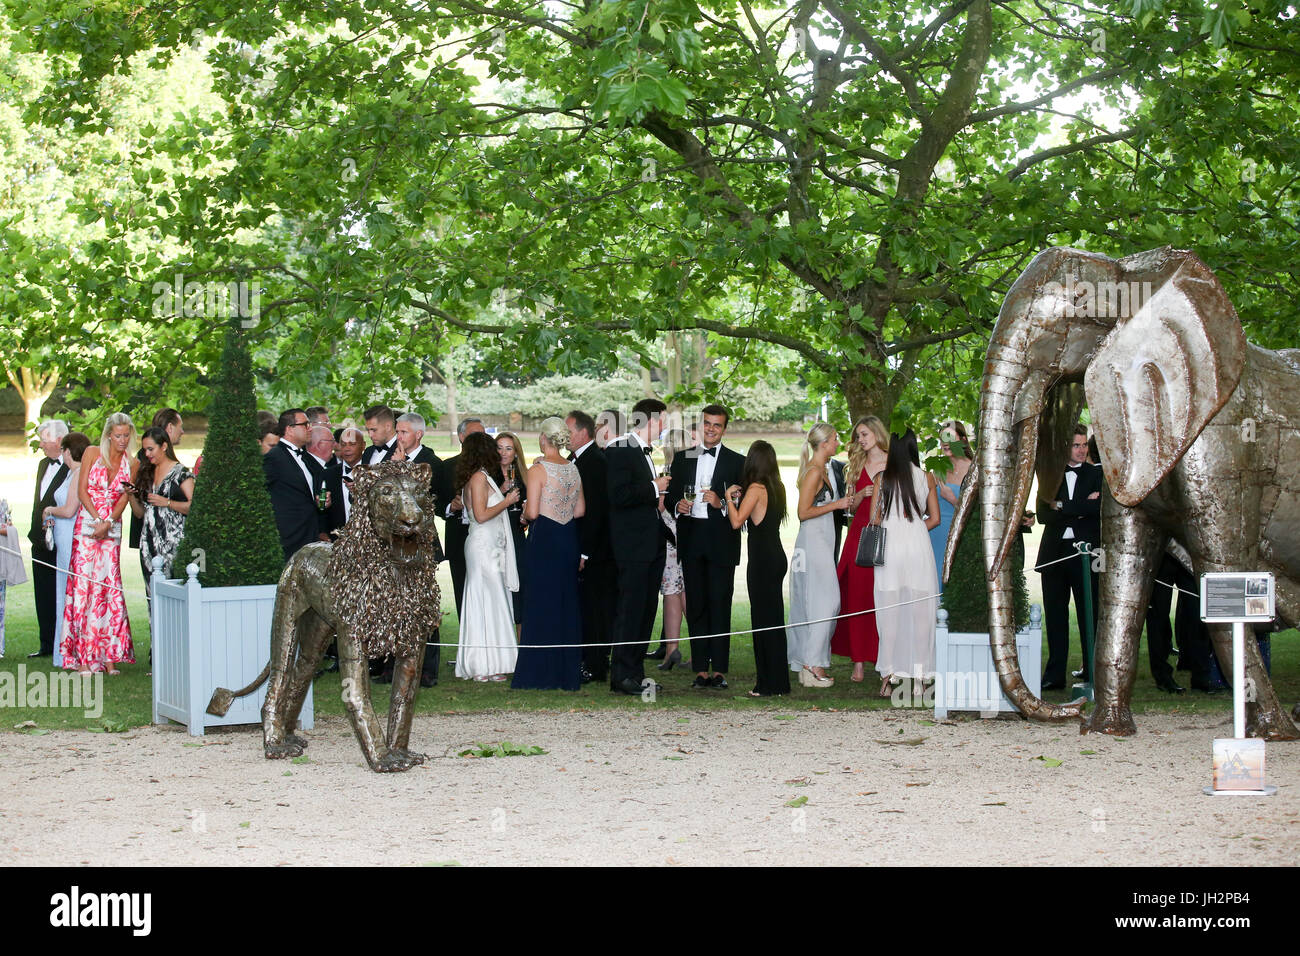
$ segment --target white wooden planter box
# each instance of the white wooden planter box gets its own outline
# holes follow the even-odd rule
[[[936,718],[945,718],[949,711],[978,711],[983,715],[992,716],[1001,712],[1016,712],[1017,708],[1002,691],[994,666],[988,633],[950,633],[947,625],[948,611],[941,608],[938,612],[936,632],[936,678],[934,696]],[[1036,696],[1041,696],[1042,662],[1042,610],[1037,604],[1030,606],[1030,624],[1016,632],[1016,646],[1020,668],[1027,687]]]
[[[254,681],[269,659],[271,626],[277,585],[213,588],[203,588],[197,580],[198,567],[192,563],[186,569],[188,581],[166,580],[156,566],[152,580],[153,723],[158,724],[172,720],[186,725],[191,736],[203,736],[205,727],[261,723],[261,710],[267,688],[266,682],[254,693],[234,701],[225,717],[216,717],[205,711],[215,688],[240,689]],[[313,727],[313,693],[309,687],[298,725],[306,730]]]

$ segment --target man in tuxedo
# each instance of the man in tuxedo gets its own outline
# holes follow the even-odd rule
[[[740,531],[732,528],[727,512],[726,488],[741,482],[744,458],[721,444],[729,419],[729,411],[722,405],[707,405],[702,411],[698,431],[700,444],[673,457],[666,506],[676,511],[678,556],[683,574],[686,597],[686,618],[691,637],[691,666],[697,675],[693,687],[727,689],[725,673],[729,668],[731,609],[735,571],[740,559]],[[697,493],[694,502],[685,501],[685,486],[693,485]]]
[[[56,552],[46,546],[43,518],[44,507],[55,505],[55,493],[68,477],[68,470],[62,461],[61,441],[69,430],[65,422],[58,420],[49,420],[38,426],[37,433],[43,455],[38,465],[29,536],[31,547],[32,577],[39,632],[39,647],[29,657],[52,656],[55,637],[59,630],[59,624],[56,620]],[[75,489],[69,489],[69,494],[75,495]]]
[[[389,459],[397,450],[396,429],[396,416],[392,409],[384,405],[378,405],[367,408],[363,414],[367,431],[373,444],[365,452],[362,463],[366,465],[376,464]]]
[[[282,412],[277,423],[281,441],[262,457],[266,486],[270,494],[285,561],[304,546],[319,539],[319,515],[315,495],[316,486],[308,466],[303,460],[304,448],[309,439],[309,424],[304,411],[296,408]]]
[[[307,408],[305,413],[311,426],[322,425],[328,428],[330,424],[328,411],[326,407],[317,405]]]
[[[641,695],[644,676],[643,660],[655,618],[666,555],[666,528],[659,515],[670,478],[657,476],[652,457],[651,439],[659,434],[666,405],[657,399],[645,398],[632,407],[632,430],[604,448],[608,469],[610,543],[615,556],[618,589],[613,632],[614,646],[611,659],[611,690],[630,695]]]
[[[313,495],[317,496],[323,487],[327,493],[326,506],[321,509],[317,498],[318,518],[318,537],[324,541],[331,541],[330,534],[337,527],[334,523],[336,513],[333,507],[335,500],[335,483],[332,479],[335,444],[332,431],[325,425],[312,425],[309,430],[309,441],[302,459],[307,466],[313,482]]]
[[[1069,638],[1068,605],[1073,593],[1079,632],[1085,649],[1082,676],[1085,681],[1091,680],[1091,664],[1086,650],[1094,643],[1086,628],[1083,609],[1084,577],[1081,558],[1077,556],[1076,543],[1087,542],[1095,548],[1100,544],[1100,513],[1103,479],[1101,466],[1087,463],[1088,439],[1086,426],[1076,425],[1072,439],[1069,460],[1056,495],[1049,502],[1040,498],[1038,516],[1044,526],[1037,564],[1041,579],[1049,653],[1042,684],[1044,690],[1063,689],[1065,685]],[[1090,574],[1093,627],[1097,619],[1099,590],[1097,575]],[[1069,555],[1070,560],[1056,561]]]
[[[585,515],[577,519],[580,550],[579,592],[584,646],[581,680],[603,682],[608,679],[611,637],[616,606],[617,576],[609,530],[608,466],[604,451],[597,444],[594,438],[596,427],[591,415],[575,409],[566,418],[570,439],[570,459],[577,467],[582,485],[585,504]]]
[[[440,469],[436,472],[435,501],[438,512],[445,520],[442,543],[445,557],[451,567],[455,605],[460,618],[466,571],[464,546],[468,533],[468,526],[463,520],[463,505],[459,488],[455,487],[455,473],[459,454],[442,461]],[[480,418],[468,417],[461,420],[457,427],[457,440],[463,443],[465,437],[472,433],[486,431]]]
[[[398,417],[396,423],[397,450],[394,459],[427,464],[431,468],[430,494],[436,498],[436,488],[441,470],[442,462],[434,452],[421,443],[426,427],[425,419],[417,413],[405,413]],[[420,681],[421,687],[427,688],[436,685],[440,662],[440,630],[436,628],[427,640]]]
[[[366,446],[366,436],[359,428],[345,427],[336,431],[336,455],[327,467],[326,481],[332,497],[329,515],[331,530],[341,528],[350,519],[352,506],[351,487],[353,472],[360,465]]]

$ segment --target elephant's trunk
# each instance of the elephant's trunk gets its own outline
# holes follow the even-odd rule
[[[1018,661],[1011,569],[1006,565],[1030,493],[1038,444],[1038,424],[1047,391],[1056,384],[1057,376],[1030,367],[1036,352],[1044,347],[1043,329],[1032,322],[1006,321],[1028,312],[1036,287],[1022,280],[1009,294],[989,347],[983,382],[979,437],[979,490],[983,529],[983,543],[988,585],[990,642],[994,664],[1003,691],[1025,716],[1042,721],[1078,720],[1082,715],[1083,698],[1064,705],[1049,704],[1032,693],[1024,681]],[[1043,255],[1035,265],[1042,269],[1054,265]],[[968,506],[960,516],[963,523],[972,509]],[[950,541],[960,535],[960,525],[953,530]],[[972,487],[964,490],[963,499],[976,490]]]

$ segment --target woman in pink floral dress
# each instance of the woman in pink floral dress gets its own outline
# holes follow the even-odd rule
[[[131,419],[123,413],[113,413],[106,422],[99,448],[89,448],[84,452],[79,479],[78,496],[82,505],[74,527],[75,549],[69,572],[64,614],[63,667],[83,672],[104,671],[111,675],[118,674],[116,662],[135,663],[120,566],[121,516],[129,501],[125,488],[133,483],[139,461],[129,453],[136,437]]]

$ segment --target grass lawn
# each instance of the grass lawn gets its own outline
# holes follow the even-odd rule
[[[689,687],[694,675],[680,665],[667,675],[648,664],[648,670],[666,689],[655,704],[609,692],[607,687],[591,684],[578,691],[512,691],[507,685],[457,680],[448,662],[455,658],[455,648],[443,647],[443,667],[439,685],[418,695],[418,712],[538,710],[628,710],[651,706],[699,709],[859,710],[889,707],[891,702],[874,697],[880,683],[871,672],[861,685],[849,681],[850,662],[836,657],[831,673],[836,679],[835,687],[823,691],[794,685],[789,698],[757,701],[744,696],[754,683],[752,645],[748,635],[733,639],[729,691],[693,691]],[[27,721],[35,722],[35,729],[138,726],[151,721],[151,687],[147,674],[148,624],[138,552],[124,549],[123,567],[138,664],[124,666],[122,677],[106,678],[103,716],[88,720],[79,709],[0,708],[0,730],[10,731]],[[49,660],[28,661],[26,655],[38,646],[31,585],[9,589],[6,625],[7,647],[0,671],[50,669]],[[23,532],[30,509],[37,459],[15,435],[0,436],[0,497],[7,498]],[[1176,698],[1161,693],[1151,679],[1143,643],[1133,697],[1134,711],[1230,712],[1230,698],[1189,693]],[[1288,703],[1300,698],[1300,650],[1294,630],[1273,636],[1272,671],[1281,700]],[[319,677],[314,694],[317,714],[343,714],[338,674]],[[776,446],[788,489],[793,489],[800,441],[799,436],[765,436]],[[444,564],[439,573],[446,611],[442,633],[443,643],[454,642],[457,630],[449,570]],[[748,628],[750,615],[743,560],[737,572],[733,627]],[[191,465],[202,436],[188,433],[180,458]],[[426,441],[441,456],[454,453],[445,433]],[[798,529],[793,518],[782,527],[782,540],[790,550]],[[1028,576],[1032,601],[1041,603],[1038,574]],[[375,686],[375,704],[380,709],[387,708],[387,687]],[[1073,635],[1070,670],[1080,667],[1079,642]],[[746,449],[753,436],[732,436],[731,446]],[[1027,543],[1031,563],[1038,545],[1036,533]],[[535,437],[524,438],[527,449],[535,448]],[[1058,692],[1048,698],[1064,700],[1068,695]]]

